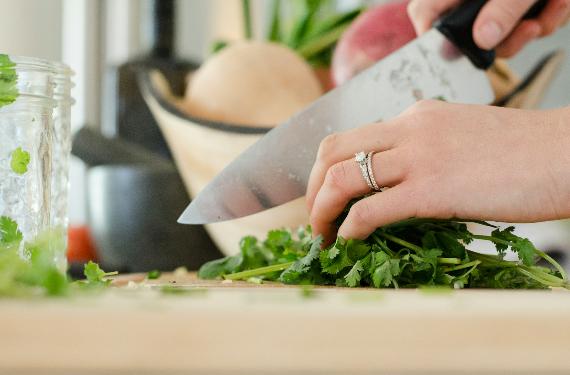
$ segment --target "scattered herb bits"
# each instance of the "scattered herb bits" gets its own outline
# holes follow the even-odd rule
[[[152,270],[147,273],[147,279],[150,280],[154,280],[160,278],[161,274],[161,271],[157,270]]]

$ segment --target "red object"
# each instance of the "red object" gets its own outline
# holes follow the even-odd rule
[[[345,82],[362,70],[400,48],[415,38],[416,34],[411,21],[407,13],[408,0],[392,2],[375,7],[365,12],[356,19],[342,36],[338,43],[333,56],[332,67],[332,73],[334,84],[339,85]]]
[[[77,226],[75,227],[71,226],[68,231],[68,245],[67,258],[69,262],[87,262],[90,260],[97,261],[97,253],[87,226]]]

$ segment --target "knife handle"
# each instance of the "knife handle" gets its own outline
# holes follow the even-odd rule
[[[461,5],[451,11],[438,20],[434,26],[444,35],[460,50],[468,57],[477,68],[486,69],[492,65],[495,59],[496,55],[494,50],[485,50],[478,47],[473,38],[473,26],[477,17],[487,0],[464,0]],[[523,19],[529,19],[537,17],[546,6],[548,0],[540,0],[535,3],[523,17]]]

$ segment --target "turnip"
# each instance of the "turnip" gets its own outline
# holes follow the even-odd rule
[[[415,31],[407,13],[408,0],[392,2],[375,7],[363,13],[356,19],[339,40],[333,56],[332,69],[333,80],[335,85],[340,85],[364,69],[398,49],[416,37]]]
[[[311,66],[292,50],[284,46],[273,43],[247,41],[235,43],[225,48],[206,61],[203,65],[192,77],[187,88],[184,107],[191,115],[210,120],[255,126],[266,126],[280,123],[322,95],[323,90]]]

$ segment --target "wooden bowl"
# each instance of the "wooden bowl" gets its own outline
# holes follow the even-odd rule
[[[167,82],[160,72],[156,71],[140,72],[139,81],[143,96],[158,124],[170,148],[183,181],[190,197],[194,197],[226,166],[242,152],[269,131],[272,127],[253,127],[245,125],[221,123],[198,118],[189,115],[180,108],[182,99],[173,95]],[[241,238],[246,235],[253,235],[264,239],[269,230],[283,227],[294,228],[308,223],[308,215],[303,197],[276,208],[243,218],[225,222],[206,225],[206,229],[220,250],[228,256],[240,251],[238,245]]]

